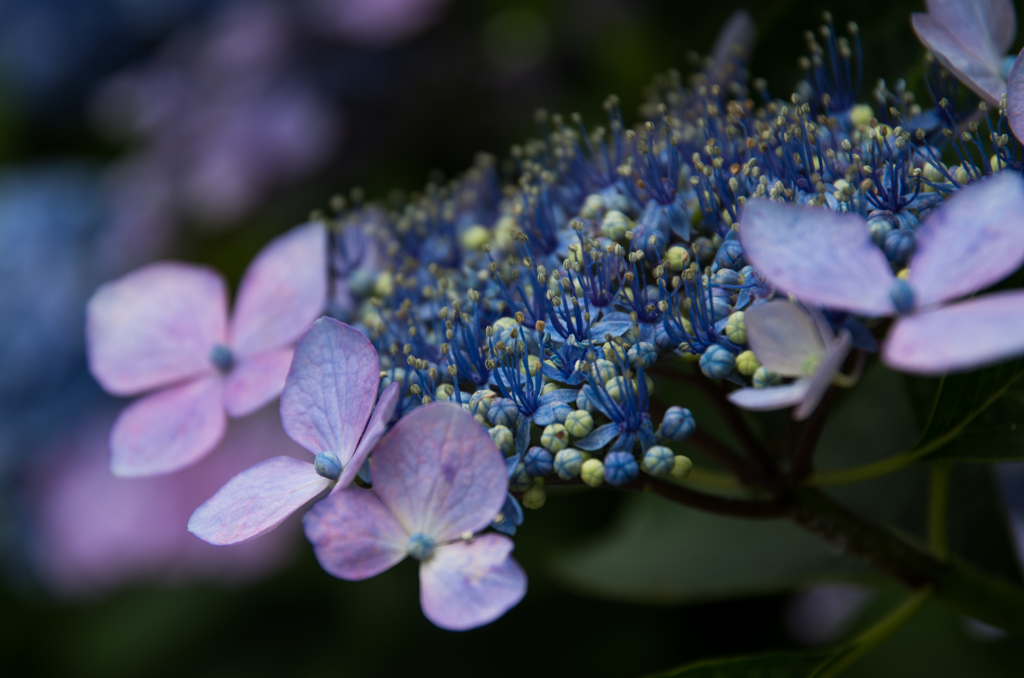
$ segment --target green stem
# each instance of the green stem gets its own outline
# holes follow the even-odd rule
[[[882,619],[849,642],[847,646],[822,665],[812,674],[812,678],[834,678],[909,622],[927,603],[934,593],[930,586],[911,593],[901,604]]]
[[[899,537],[887,529],[864,519],[817,490],[804,488],[795,492],[793,498],[795,506],[792,517],[796,523],[830,543],[839,550],[856,557],[888,573],[912,588],[931,587],[937,596],[969,615],[1015,634],[1024,636],[1024,589],[993,574],[984,572],[956,560],[945,562]]]
[[[929,547],[933,555],[939,560],[945,562],[949,557],[948,530],[948,502],[951,478],[951,462],[938,462],[932,465],[929,497],[928,518],[928,535]]]

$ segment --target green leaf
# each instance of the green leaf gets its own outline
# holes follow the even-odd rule
[[[929,460],[944,459],[971,462],[998,462],[1024,460],[1024,392],[1012,389],[1007,391],[971,421],[958,436],[926,457]]]
[[[650,678],[807,678],[812,675],[816,668],[831,656],[830,652],[816,651],[806,652],[780,652],[749,656],[707,660],[690,664]]]
[[[554,560],[554,572],[571,587],[600,597],[650,603],[668,604],[787,591],[805,582],[866,578],[871,572],[859,563],[838,554],[791,523],[782,520],[758,521],[714,515],[671,503],[652,495],[637,495],[626,502],[622,514],[605,537],[588,545],[564,552]]]
[[[917,446],[919,450],[926,451],[922,458],[931,459],[936,452],[968,432],[971,424],[983,413],[1000,400],[1014,382],[1024,374],[1024,358],[969,373],[952,375],[944,377],[928,424]],[[997,441],[1008,442],[1004,435],[1007,431],[1000,428],[1002,421],[998,421],[986,428],[983,424],[975,433],[982,436],[994,436]],[[975,438],[974,443],[982,442]],[[1013,402],[1008,405],[1013,409]]]

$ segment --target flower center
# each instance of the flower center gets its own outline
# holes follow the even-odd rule
[[[891,298],[898,313],[903,314],[909,313],[913,310],[915,303],[915,295],[913,290],[907,282],[900,278],[896,278],[890,291]]]
[[[231,349],[225,345],[221,344],[216,344],[211,351],[210,355],[210,359],[217,369],[223,373],[229,372],[234,365],[234,358]]]
[[[417,532],[410,536],[406,549],[408,554],[412,557],[421,561],[430,558],[434,550],[435,543],[432,539],[421,533]]]
[[[322,452],[316,455],[314,464],[316,473],[321,476],[333,480],[338,480],[342,471],[342,464],[339,457],[333,453],[329,452]]]

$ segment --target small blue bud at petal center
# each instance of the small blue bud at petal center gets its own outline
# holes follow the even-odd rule
[[[322,452],[316,455],[314,465],[316,473],[321,476],[332,480],[336,480],[340,477],[342,470],[342,464],[338,456],[330,452]]]
[[[434,540],[421,533],[417,532],[410,536],[406,549],[408,554],[412,557],[418,560],[425,560],[431,557],[435,545]]]
[[[211,351],[210,356],[211,361],[220,372],[226,373],[230,371],[234,365],[234,359],[233,354],[230,348],[222,344],[216,344]]]
[[[898,313],[903,314],[909,313],[914,309],[915,303],[915,295],[913,290],[907,282],[897,277],[890,291],[890,296]]]

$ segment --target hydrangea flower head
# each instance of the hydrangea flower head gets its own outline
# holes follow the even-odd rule
[[[399,397],[399,385],[394,383],[386,387],[375,409],[380,376],[377,353],[366,337],[356,330],[335,320],[325,317],[316,321],[298,342],[281,399],[281,417],[286,434],[316,456],[313,464],[288,457],[275,457],[252,467],[234,477],[192,514],[187,529],[206,542],[219,545],[238,543],[261,535],[277,526],[296,510],[334,483],[337,490],[350,485],[387,426]]]
[[[526,575],[510,554],[514,545],[507,537],[493,533],[473,536],[488,526],[505,505],[508,485],[505,463],[484,428],[459,406],[447,403],[434,403],[414,410],[382,438],[370,460],[373,490],[353,487],[337,492],[314,506],[304,519],[306,534],[322,567],[333,576],[348,580],[361,580],[378,575],[410,555],[420,560],[421,607],[428,619],[441,628],[465,631],[494,621],[521,600],[526,590]]]
[[[1004,56],[1013,42],[1016,32],[1016,18],[1013,3],[1009,0],[925,0],[929,13],[913,13],[911,19],[913,28],[924,45],[930,50],[937,60],[980,97],[990,104],[998,106],[1008,84],[1002,70]]]
[[[797,378],[793,383],[763,388],[743,388],[729,394],[729,400],[741,407],[751,410],[772,410],[795,406],[794,417],[798,421],[807,418],[814,410],[842,365],[852,346],[850,331],[843,329],[838,339],[820,314],[814,315],[796,305],[783,301],[771,301],[752,307],[744,316],[751,348],[761,364],[779,376]]]
[[[909,265],[907,280],[896,276],[881,250],[871,242],[867,225],[863,217],[757,199],[746,204],[740,235],[747,255],[771,283],[807,303],[877,318],[899,314],[882,349],[883,360],[893,368],[914,373],[935,374],[978,367],[1024,352],[1024,290],[997,292],[956,303],[949,302],[975,293],[1015,272],[1024,261],[1024,178],[1009,170],[965,188],[936,210],[918,229],[918,248]]]
[[[226,415],[242,417],[255,411],[280,394],[293,355],[292,344],[321,312],[326,300],[326,232],[318,223],[294,229],[272,241],[254,260],[244,275],[230,320],[227,311],[227,289],[224,279],[210,268],[175,262],[156,262],[100,287],[88,302],[86,331],[89,366],[94,377],[111,394],[126,396],[156,391],[130,404],[115,422],[110,438],[112,472],[120,476],[147,476],[176,471],[198,461],[219,444],[226,427]]]

